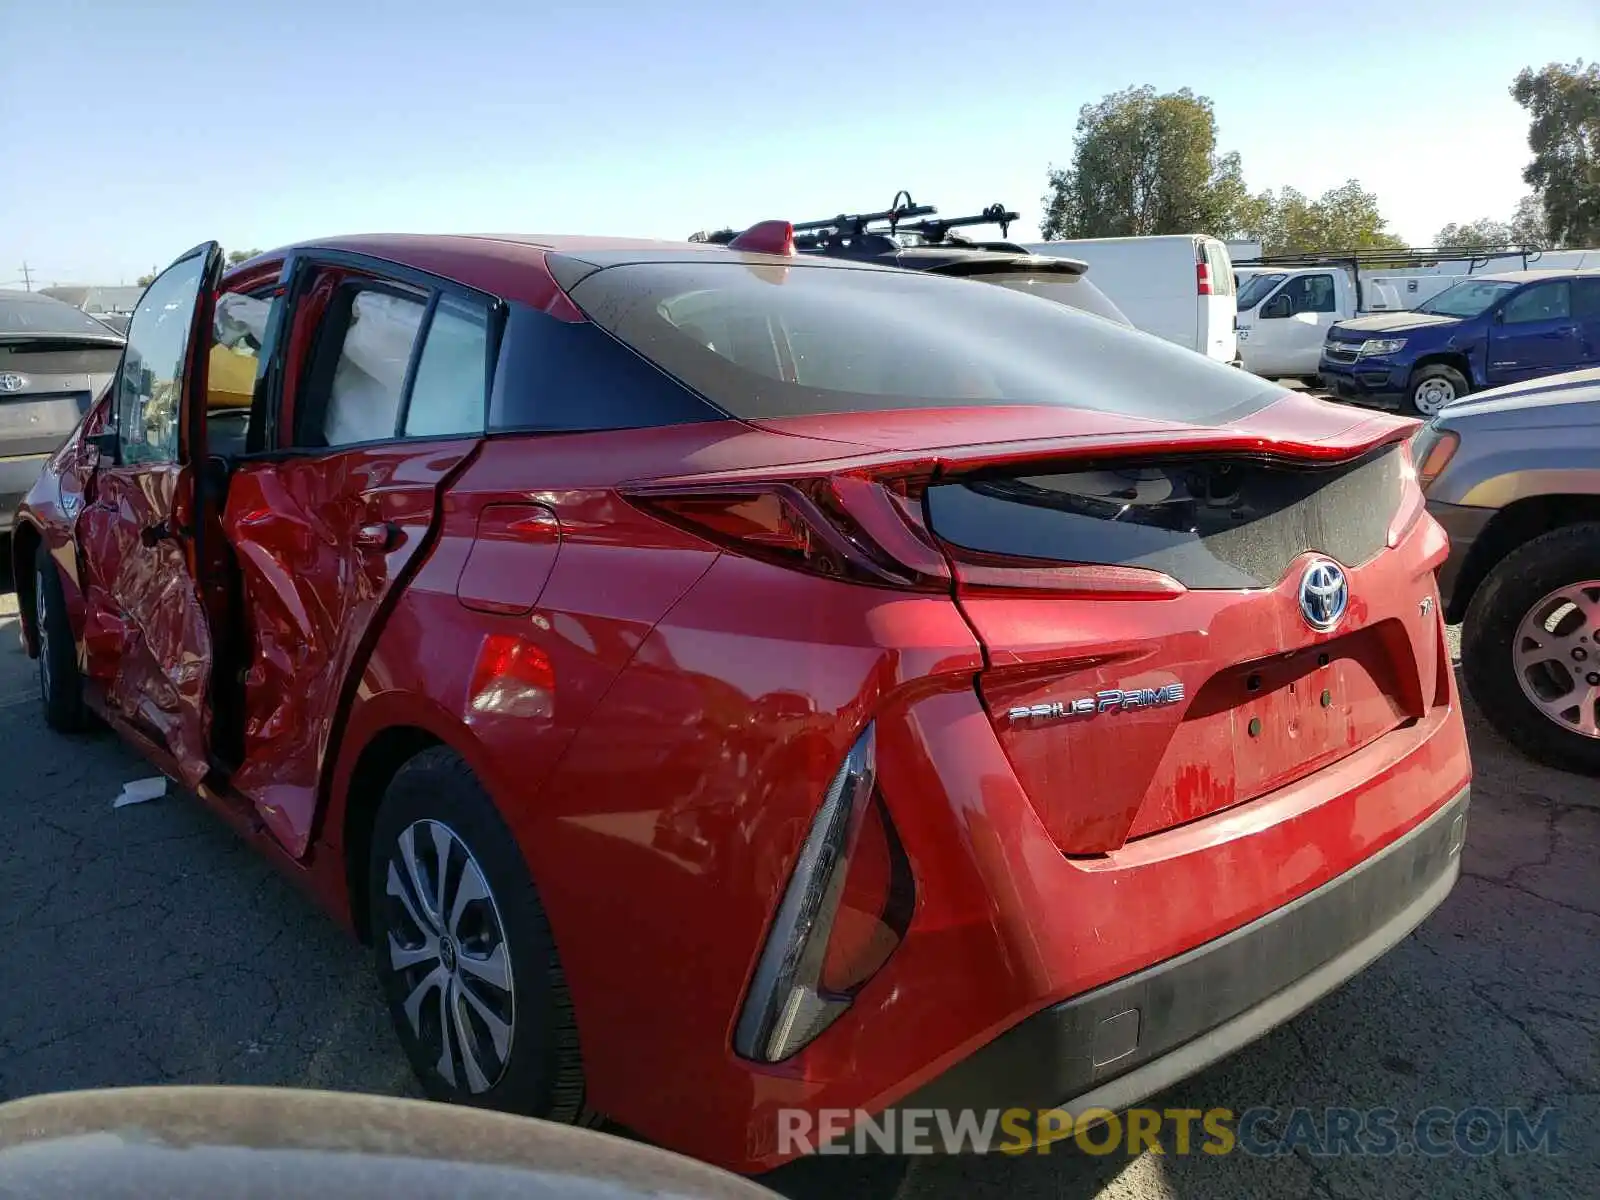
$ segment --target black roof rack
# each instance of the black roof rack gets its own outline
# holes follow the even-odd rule
[[[917,204],[908,191],[901,190],[894,198],[890,207],[880,211],[838,215],[830,218],[793,223],[796,249],[813,250],[841,246],[847,242],[872,236],[893,240],[901,236],[910,236],[921,244],[965,243],[965,239],[950,236],[952,230],[992,224],[1000,226],[1002,239],[1008,237],[1010,225],[1019,219],[1019,214],[996,203],[975,214],[958,217],[935,217],[937,207]],[[738,231],[726,229],[695,236],[694,240],[725,244],[738,236]],[[988,248],[979,243],[974,248]]]
[[[1323,253],[1266,255],[1235,259],[1235,266],[1248,267],[1261,266],[1308,267],[1337,265],[1365,268],[1418,266],[1447,261],[1470,261],[1469,273],[1474,273],[1481,267],[1502,258],[1520,258],[1525,270],[1545,253],[1543,247],[1520,245],[1501,248],[1481,248],[1466,250],[1438,247],[1415,247],[1349,250]]]
[[[1485,249],[1465,251],[1439,247],[1414,247],[1352,250],[1326,253],[1267,255],[1234,261],[1237,268],[1272,267],[1290,269],[1318,267],[1339,267],[1347,269],[1353,282],[1358,311],[1366,311],[1362,271],[1380,269],[1392,270],[1423,266],[1450,261],[1469,263],[1467,274],[1472,275],[1499,259],[1512,258],[1521,260],[1521,269],[1526,270],[1542,256],[1544,249],[1533,246],[1519,246],[1495,250]]]

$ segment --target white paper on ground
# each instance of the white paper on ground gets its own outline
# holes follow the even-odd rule
[[[157,799],[165,795],[168,782],[165,775],[126,782],[121,792],[113,802],[113,809]]]

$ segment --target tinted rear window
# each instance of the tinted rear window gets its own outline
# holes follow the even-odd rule
[[[0,335],[34,334],[45,336],[64,336],[87,335],[108,339],[116,336],[115,331],[68,304],[46,296],[25,294],[21,296],[0,297]]]
[[[519,304],[510,304],[490,395],[490,427],[496,431],[523,430],[570,432],[644,428],[726,418],[723,414],[591,323],[563,321]]]
[[[809,414],[937,407],[1041,404],[1202,423],[1235,417],[1282,396],[1279,388],[1198,354],[1063,305],[986,283],[916,273],[816,265],[774,266],[714,261],[638,263],[598,270],[572,288],[571,298],[589,317],[635,351],[736,417],[755,419]]]

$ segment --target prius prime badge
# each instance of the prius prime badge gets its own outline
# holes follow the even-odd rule
[[[1313,630],[1326,633],[1336,627],[1345,615],[1349,602],[1349,584],[1344,569],[1330,559],[1317,559],[1308,565],[1302,575],[1299,587],[1299,607],[1304,620]]]
[[[1184,684],[1174,682],[1159,688],[1147,688],[1131,690],[1107,689],[1090,696],[1011,708],[1006,713],[1007,721],[1012,724],[1042,722],[1164,706],[1181,703],[1185,698]]]

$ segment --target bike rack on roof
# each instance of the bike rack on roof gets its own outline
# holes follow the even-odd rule
[[[1010,225],[1019,219],[1020,214],[996,203],[975,214],[957,217],[935,217],[937,207],[917,204],[908,191],[901,190],[894,198],[890,208],[881,211],[839,215],[830,218],[793,223],[795,248],[802,250],[836,248],[866,237],[884,237],[896,246],[898,236],[913,236],[919,244],[938,245],[948,242],[952,230],[992,224],[1000,226],[1002,239],[1008,237]],[[725,245],[738,237],[741,231],[725,229],[710,233],[697,234],[690,239]]]

